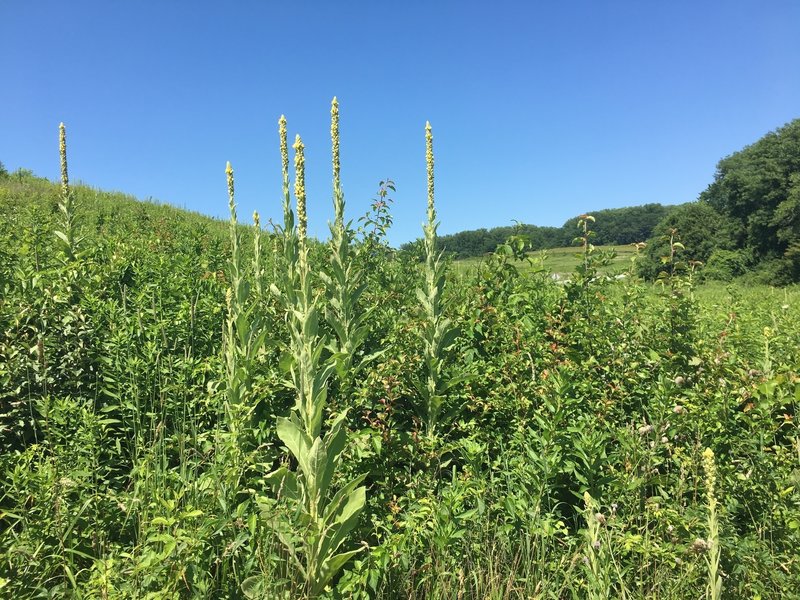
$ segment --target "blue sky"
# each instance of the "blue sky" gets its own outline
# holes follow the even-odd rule
[[[258,208],[263,220],[279,217],[281,177],[277,140],[277,118],[287,115],[290,137],[299,132],[307,145],[310,233],[324,237],[331,214],[329,107],[334,94],[341,102],[343,186],[351,219],[365,213],[381,178],[396,181],[392,244],[418,238],[425,215],[424,124],[430,119],[435,137],[437,200],[442,233],[521,222],[556,226],[580,212],[652,202],[676,203],[694,200],[713,178],[716,161],[800,115],[800,3],[794,0],[501,2],[365,2],[39,1],[0,3],[0,159],[10,171],[21,166],[53,179],[58,176],[57,127],[61,120],[68,126],[71,178],[217,216],[226,215],[225,161],[234,164],[241,217]]]

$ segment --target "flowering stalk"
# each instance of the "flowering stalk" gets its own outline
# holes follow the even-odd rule
[[[339,105],[335,96],[331,108],[331,125],[334,221],[330,226],[331,231],[329,272],[319,274],[325,285],[328,301],[326,308],[326,319],[336,334],[336,340],[329,345],[336,365],[337,374],[344,390],[348,389],[355,374],[364,363],[375,355],[366,358],[354,367],[354,356],[365,340],[369,332],[366,322],[373,309],[365,311],[360,309],[359,300],[365,287],[363,283],[363,271],[356,268],[351,256],[352,230],[344,220],[345,204],[340,177]]]
[[[256,357],[264,342],[267,332],[260,317],[249,304],[250,296],[250,287],[244,276],[244,269],[240,245],[240,236],[236,209],[234,173],[229,161],[226,166],[226,177],[229,202],[231,255],[228,265],[228,277],[230,284],[226,294],[227,315],[224,332],[224,352],[226,367],[226,392],[225,413],[229,431],[232,436],[236,456],[240,456],[241,439],[250,410],[249,396]]]
[[[319,596],[334,576],[361,549],[339,552],[365,504],[366,488],[360,485],[365,476],[357,477],[333,493],[330,487],[347,440],[346,409],[337,416],[326,433],[322,434],[323,415],[328,391],[328,381],[334,370],[333,362],[321,360],[325,341],[319,333],[319,314],[308,261],[304,146],[298,135],[295,142],[295,194],[298,226],[294,227],[290,208],[284,205],[284,255],[286,271],[274,288],[284,303],[288,320],[291,384],[295,391],[295,406],[289,417],[278,417],[276,427],[278,436],[297,462],[297,472],[291,471],[285,466],[270,474],[269,479],[278,493],[295,505],[298,520],[285,519],[271,524],[279,538],[283,541],[304,581],[306,593],[310,598]],[[280,126],[282,158],[285,157],[285,119]],[[287,163],[284,159],[284,191],[288,194]]]
[[[62,250],[69,261],[76,259],[77,248],[79,241],[76,237],[76,218],[74,210],[74,197],[69,182],[67,160],[66,131],[63,121],[59,126],[59,148],[60,158],[61,192],[58,207],[61,213],[61,230],[55,230],[55,235],[62,241]]]
[[[438,226],[434,200],[434,162],[432,129],[430,123],[426,123],[426,155],[427,177],[427,224],[423,226],[424,234],[425,264],[422,287],[416,291],[421,304],[423,322],[420,336],[423,346],[424,375],[421,381],[416,382],[416,388],[421,400],[420,415],[424,422],[429,439],[433,439],[442,416],[446,391],[456,383],[456,379],[447,379],[443,373],[445,349],[451,345],[456,335],[457,331],[443,314],[443,294],[446,276],[445,268],[436,247]]]

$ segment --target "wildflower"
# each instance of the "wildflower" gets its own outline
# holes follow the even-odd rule
[[[646,424],[638,428],[638,433],[643,436],[648,434],[652,432],[653,430],[653,426],[649,424]]]
[[[673,407],[673,413],[678,414],[682,414],[686,412],[686,408],[681,405],[677,404]]]
[[[599,540],[595,540],[592,544],[593,549],[595,550],[599,550],[601,546],[601,542]]]
[[[705,540],[701,538],[697,538],[691,545],[690,549],[697,554],[703,554],[707,552],[710,548],[710,544]]]
[[[685,378],[681,376],[675,376],[674,381],[675,385],[681,387],[685,384]]]
[[[596,520],[599,524],[604,525],[606,524],[606,517],[601,513],[599,512],[594,515]]]

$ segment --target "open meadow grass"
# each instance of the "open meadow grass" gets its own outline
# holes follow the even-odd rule
[[[581,248],[575,247],[561,247],[539,251],[528,252],[529,261],[520,262],[517,268],[523,273],[542,268],[562,278],[567,278],[582,260]],[[596,246],[595,251],[599,253],[613,253],[613,257],[608,264],[598,268],[603,273],[621,272],[629,269],[631,260],[636,256],[637,251],[634,245],[610,246]],[[484,257],[460,259],[453,262],[453,267],[456,273],[467,273],[490,260],[491,254]]]
[[[273,229],[238,224],[234,168],[226,168],[230,221],[225,223],[69,184],[65,130],[61,128],[61,185],[21,174],[0,181],[0,595],[10,598],[192,598],[569,599],[799,598],[800,589],[800,289],[698,284],[703,272],[680,267],[681,248],[674,245],[658,284],[637,277],[631,248],[617,248],[614,259],[588,244],[590,221],[582,219],[577,248],[551,250],[541,262],[512,240],[481,261],[448,262],[438,253],[432,128],[419,137],[426,154],[428,194],[422,261],[409,259],[386,244],[394,184],[382,181],[378,200],[360,227],[351,228],[340,181],[338,107],[334,100],[331,116],[334,221],[326,243],[307,238],[304,144],[298,135],[290,149],[283,118],[278,128],[284,221]]]

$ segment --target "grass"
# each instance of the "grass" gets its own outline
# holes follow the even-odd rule
[[[518,263],[518,267],[521,272],[528,272],[541,266],[548,271],[561,277],[567,277],[583,259],[579,247],[562,247],[535,252],[528,252],[531,263]],[[615,256],[608,265],[602,267],[600,271],[609,273],[625,271],[630,265],[630,261],[636,256],[636,249],[632,246],[596,246],[596,252],[613,252]],[[470,272],[486,262],[486,258],[468,258],[454,261],[453,265],[456,271],[460,273]]]

